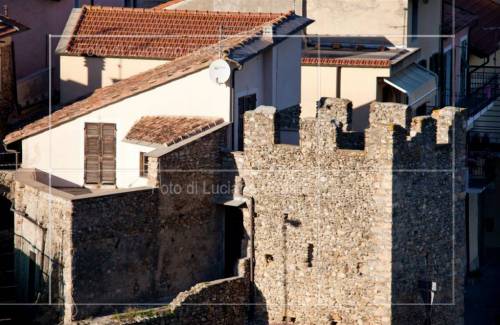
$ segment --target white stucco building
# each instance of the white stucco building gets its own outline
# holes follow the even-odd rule
[[[129,188],[147,185],[147,180],[141,173],[141,165],[146,155],[168,144],[130,142],[125,139],[132,127],[144,116],[176,116],[222,120],[216,127],[228,126],[227,147],[234,150],[242,150],[242,117],[244,112],[260,105],[272,105],[281,110],[300,105],[300,74],[301,38],[278,38],[273,35],[298,35],[312,21],[292,13],[282,14],[232,13],[172,11],[95,7],[85,7],[72,15],[66,29],[73,36],[60,42],[58,50],[61,55],[61,89],[67,91],[65,98],[87,97],[55,111],[50,115],[8,135],[5,140],[6,145],[22,142],[22,168],[39,170],[52,175],[51,185],[63,187],[96,187]],[[218,85],[209,78],[209,65],[220,56],[230,64],[231,76],[227,82]],[[106,68],[100,71],[90,71],[84,62],[101,62]],[[118,66],[131,68],[114,80],[112,73]],[[152,39],[139,36],[153,33],[174,37]],[[161,28],[152,29],[147,21],[155,20]],[[222,25],[226,27],[226,35],[215,35]],[[101,79],[101,84],[94,84],[84,77]],[[140,72],[142,65],[149,70],[127,77],[135,72]],[[135,37],[122,37],[122,35],[140,35]],[[198,125],[193,125],[193,134]]]
[[[320,99],[326,97],[350,98],[353,106],[353,130],[360,131],[368,127],[370,104],[374,101],[403,103],[410,105],[416,114],[418,110],[424,112],[437,105],[438,85],[438,75],[418,64],[421,53],[419,48],[401,48],[393,47],[386,43],[384,39],[363,37],[336,37],[316,36],[308,35],[307,40],[307,45],[303,51],[302,58],[302,96],[301,100],[302,116],[315,116]]]

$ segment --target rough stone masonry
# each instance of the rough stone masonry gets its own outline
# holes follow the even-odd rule
[[[370,125],[364,135],[364,150],[341,150],[351,137],[359,140],[359,135],[349,131],[351,104],[348,100],[330,99],[318,112],[317,117],[300,121],[300,146],[275,144],[275,108],[261,107],[246,114],[244,165],[240,172],[245,184],[244,195],[255,200],[254,239],[255,255],[254,280],[257,303],[262,304],[257,308],[256,319],[265,324],[285,321],[302,324],[422,324],[432,314],[432,324],[463,324],[463,282],[465,274],[464,200],[465,142],[463,110],[449,107],[436,111],[430,116],[411,118],[409,107],[400,104],[374,103],[371,108]]]
[[[234,171],[214,173],[227,159],[237,169],[238,191],[247,203],[243,216],[245,238],[242,242],[242,258],[254,259],[247,291],[246,272],[239,271],[238,277],[194,287],[173,299],[181,305],[158,314],[150,311],[140,314],[140,324],[192,322],[193,318],[179,319],[184,314],[196,315],[196,323],[210,324],[223,319],[220,323],[371,324],[420,324],[432,315],[432,324],[463,324],[463,282],[465,275],[464,195],[465,149],[464,111],[456,108],[442,108],[429,116],[412,118],[408,106],[388,103],[374,103],[371,109],[370,126],[364,134],[350,132],[351,103],[347,100],[328,99],[315,118],[300,120],[300,145],[278,144],[275,108],[261,107],[245,114],[245,152],[226,155],[218,151],[223,132],[150,162],[150,182],[154,189],[83,199],[50,197],[49,191],[15,181],[16,232],[40,239],[30,245],[44,252],[37,255],[44,272],[51,262],[53,283],[65,283],[52,293],[58,302],[81,302],[119,299],[124,302],[175,294],[197,283],[223,277],[221,216],[212,194],[159,195],[164,184],[221,183],[236,175]],[[66,324],[105,311],[96,306],[68,306],[64,312]],[[23,230],[31,224],[22,216],[29,216],[38,226],[39,237]],[[183,305],[187,301],[217,301],[215,307]],[[45,243],[43,229],[51,228],[53,236],[50,246]],[[137,318],[115,315],[112,322],[126,323]],[[45,202],[51,202],[51,220],[46,206]],[[20,242],[15,246],[24,252],[24,244]]]

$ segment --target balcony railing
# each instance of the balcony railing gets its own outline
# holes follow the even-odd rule
[[[478,66],[469,66],[468,79],[469,83],[467,89],[466,95],[458,99],[456,106],[468,108],[469,115],[473,116],[494,101],[500,96],[500,67]]]

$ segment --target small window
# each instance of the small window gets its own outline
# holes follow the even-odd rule
[[[418,36],[418,20],[419,0],[413,0],[411,3],[411,38],[412,40],[416,40]]]
[[[435,53],[430,57],[429,62],[429,69],[434,72],[434,73],[439,74],[440,55],[439,53]]]
[[[148,175],[148,157],[145,152],[140,152],[140,177],[147,177]]]
[[[256,109],[257,105],[257,98],[256,94],[252,94],[244,96],[238,98],[238,110],[239,114],[238,123],[238,150],[242,151],[244,148],[244,143],[243,139],[244,135],[244,112]]]

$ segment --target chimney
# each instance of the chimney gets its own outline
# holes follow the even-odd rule
[[[262,37],[264,40],[273,41],[274,31],[274,27],[271,23],[271,25],[268,25],[264,26],[262,34]]]

